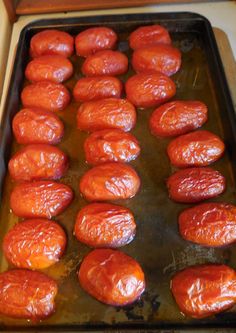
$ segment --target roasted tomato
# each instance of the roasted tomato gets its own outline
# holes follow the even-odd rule
[[[130,48],[135,49],[161,44],[171,44],[171,40],[170,36],[168,32],[163,26],[157,25],[152,25],[148,26],[143,26],[138,28],[130,34],[129,41]]]
[[[23,90],[21,94],[21,98],[23,106],[31,108],[31,107],[42,108],[51,111],[58,111],[62,110],[66,108],[70,101],[70,96],[69,92],[65,86],[61,84],[57,84],[52,82],[42,81],[26,86]]]
[[[120,129],[127,132],[131,130],[135,126],[136,120],[136,112],[135,108],[129,101],[125,99],[110,98],[106,98],[97,101],[93,101],[84,103],[79,107],[77,115],[77,125],[80,130],[88,131],[91,132],[99,130],[108,129]]]
[[[60,55],[65,57],[69,57],[73,54],[74,48],[74,38],[66,32],[61,31],[52,29],[53,30],[45,30],[40,32],[36,34],[31,38],[30,45],[30,55],[34,58],[44,55]]]
[[[1,273],[0,274],[0,313],[7,316],[15,318],[29,319],[34,321],[46,318],[52,314],[55,310],[55,305],[54,300],[59,290],[55,281],[43,273],[22,269],[15,269]]]
[[[73,193],[70,187],[61,183],[50,181],[34,181],[36,182],[22,183],[17,185],[13,190],[10,197],[10,206],[14,214],[20,217],[29,218],[51,218],[58,215],[64,211],[71,202],[73,198]]]
[[[58,144],[61,140],[63,136],[64,132],[64,127],[63,123],[56,114],[46,110],[34,108],[29,108],[27,109],[23,109],[15,115],[13,120],[12,125],[13,132],[17,142],[20,144]]]
[[[150,118],[150,129],[153,135],[166,137],[169,136],[174,136],[184,134],[200,127],[207,121],[207,114],[208,110],[205,104],[199,101],[184,101],[176,100],[178,101],[169,102],[158,107],[152,114]]]
[[[164,102],[168,100],[174,96],[176,92],[176,88],[174,82],[167,76],[163,74],[159,73],[153,73],[149,74],[145,73],[141,73],[133,76],[128,79],[126,83],[125,88],[128,100],[136,106],[144,108],[148,107],[152,107]]]
[[[186,169],[180,170],[170,176],[167,181],[167,185],[169,192],[170,198],[177,202],[188,203],[200,202],[200,201],[215,197],[221,194],[225,189],[226,184],[225,177],[219,172],[210,168],[190,168]]]
[[[96,249],[89,253],[83,260],[78,273],[79,282],[84,290],[101,302],[115,306],[123,306],[132,303],[140,298],[145,289],[145,283],[144,274],[139,264],[131,257],[119,251],[110,249]]]
[[[191,208],[185,210],[180,214],[179,219],[179,229],[181,236],[185,239],[201,245],[211,247],[227,245],[236,241],[236,207],[232,205],[225,203],[217,203],[204,203]]]
[[[87,57],[83,64],[81,69],[82,73],[86,76],[90,76],[109,75],[113,76],[116,75],[120,75],[126,73],[128,69],[128,59],[125,54],[122,53],[118,51],[106,50],[102,51],[99,51],[94,54]]]
[[[60,83],[70,78],[73,73],[73,67],[70,61],[66,58],[62,56],[56,55],[46,55],[34,59],[30,62],[28,64],[25,71],[25,75],[28,80],[32,82],[44,81],[50,81],[56,83]]]
[[[37,144],[35,145],[28,145],[16,153],[9,161],[8,168],[11,178],[17,181],[28,181],[46,179],[58,179],[62,177],[66,172],[68,168],[68,157],[58,148],[50,145],[42,144]]]
[[[106,162],[128,162],[135,159],[139,155],[140,151],[140,147],[138,142],[136,138],[132,134],[122,131],[118,129],[110,129],[98,131],[93,133],[85,140],[84,147],[86,157],[86,161],[90,164],[94,165],[99,164]]]
[[[79,241],[93,247],[106,247],[115,248],[123,246],[131,242],[135,236],[136,226],[133,215],[130,210],[124,207],[105,203],[91,203],[80,210],[77,216],[74,230],[74,234]]]
[[[29,219],[15,225],[6,235],[3,242],[3,252],[8,261],[19,268],[40,269],[46,268],[57,262],[64,252],[66,244],[66,235],[60,225],[50,220],[44,219]]]
[[[115,32],[111,29],[106,27],[97,27],[93,28],[90,28],[83,31],[78,34],[75,39],[76,54],[80,56],[86,57],[98,51],[111,49],[114,48],[117,41],[117,36]]]
[[[193,132],[180,136],[175,139],[171,141],[167,148],[167,152],[171,162],[175,166],[179,167],[200,166],[206,166],[214,162],[220,158],[223,154],[225,149],[225,145],[219,137],[214,134],[210,132],[205,130]]]
[[[127,199],[133,197],[138,192],[140,185],[140,179],[135,170],[130,166],[126,164],[120,163],[111,162],[109,163],[105,163],[95,167],[87,171],[81,179],[80,184],[80,190],[82,194],[87,200],[92,201],[101,201],[123,199]]]
[[[114,98],[120,98],[122,91],[122,82],[115,77],[109,76],[99,76],[95,77],[84,77],[78,80],[75,86],[73,91],[73,95],[76,101],[85,102],[89,101],[93,101],[105,98],[113,97]]]
[[[168,76],[175,74],[180,68],[181,64],[181,55],[180,51],[176,48],[169,45],[161,44],[155,46],[151,46],[135,50],[132,57],[132,65],[135,71],[139,73],[144,72],[150,73],[151,72],[158,73],[162,73]]]
[[[177,273],[173,278],[171,284],[171,289],[176,302],[183,313],[194,318],[204,318],[228,309],[234,305],[236,301],[236,271],[225,265],[207,264],[209,265],[200,265],[187,268],[184,270]]]

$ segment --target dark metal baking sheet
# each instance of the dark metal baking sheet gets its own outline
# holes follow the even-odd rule
[[[68,238],[68,245],[64,256],[59,263],[43,271],[58,281],[59,293],[56,299],[57,312],[48,319],[38,323],[12,319],[0,315],[0,329],[8,331],[94,331],[121,332],[129,330],[143,332],[168,332],[176,329],[179,333],[182,329],[220,332],[215,328],[222,328],[222,333],[227,329],[236,327],[236,307],[218,315],[200,320],[196,320],[184,317],[179,311],[170,293],[170,280],[175,272],[190,265],[202,263],[225,263],[236,269],[236,245],[215,249],[198,246],[183,240],[178,233],[177,216],[187,205],[174,203],[168,197],[165,181],[175,170],[170,164],[166,154],[166,147],[170,139],[157,139],[150,134],[148,127],[148,120],[153,109],[138,110],[138,119],[136,127],[132,132],[139,139],[142,151],[139,158],[131,163],[140,175],[142,183],[140,192],[133,199],[116,202],[130,208],[134,213],[137,224],[137,234],[133,242],[120,249],[135,258],[142,266],[146,276],[147,288],[141,299],[133,305],[121,308],[117,308],[100,303],[85,293],[77,282],[76,271],[83,257],[90,249],[76,240],[72,234],[76,212],[87,203],[80,195],[78,188],[79,179],[89,167],[85,162],[83,143],[88,134],[76,130],[76,114],[79,104],[72,100],[71,104],[62,112],[58,113],[65,124],[66,129],[64,138],[59,146],[70,156],[70,170],[61,181],[71,186],[75,193],[75,198],[71,206],[56,219],[66,230]],[[139,26],[157,23],[167,27],[175,44],[182,51],[182,68],[173,78],[177,86],[177,93],[174,99],[197,99],[207,103],[209,110],[209,120],[203,127],[219,135],[226,142],[226,152],[223,158],[212,166],[223,173],[227,180],[227,191],[213,201],[227,201],[236,205],[235,189],[236,151],[236,124],[234,111],[212,29],[209,23],[204,17],[191,13],[160,13],[150,14],[101,16],[37,21],[26,26],[20,36],[5,110],[0,130],[0,178],[2,191],[0,219],[0,241],[12,225],[18,222],[18,218],[11,213],[9,205],[9,194],[14,184],[5,173],[9,157],[20,147],[12,140],[11,121],[16,112],[21,108],[20,93],[24,85],[24,70],[29,58],[29,45],[31,37],[36,33],[47,28],[58,28],[74,35],[88,27],[102,25],[111,27],[118,33],[119,39],[118,48],[130,57],[127,39],[130,32]],[[66,85],[71,91],[77,79],[81,76],[80,69],[82,60],[73,55],[72,60],[75,70],[73,78],[67,81]],[[0,263],[2,271],[9,269],[8,265],[1,252]],[[128,74],[120,77],[124,81],[133,73],[130,67]]]

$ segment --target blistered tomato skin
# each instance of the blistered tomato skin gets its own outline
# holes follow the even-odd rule
[[[95,53],[96,52],[103,50],[113,49],[114,48],[117,41],[117,36],[115,32],[111,29],[106,27],[97,27],[93,28],[90,28],[83,31],[78,34],[75,39],[76,54],[80,56],[86,57]]]
[[[170,198],[177,202],[188,203],[193,203],[198,202],[215,197],[221,194],[225,190],[226,184],[225,177],[219,172],[208,167],[204,168],[190,168],[177,171],[168,178],[167,183]]]
[[[170,143],[167,148],[167,153],[169,157],[171,164],[177,167],[202,166],[206,166],[216,161],[221,158],[225,150],[225,146],[222,140],[216,135],[206,130],[202,130],[189,133],[178,137],[172,141]]]
[[[89,253],[83,260],[78,272],[79,281],[83,289],[92,296],[101,302],[115,306],[123,306],[132,303],[140,298],[145,289],[145,281],[144,274],[139,264],[131,257],[119,251],[110,249],[96,249]]]
[[[0,274],[0,313],[13,318],[26,319],[36,321],[47,318],[55,312],[55,305],[54,300],[58,291],[57,283],[52,279],[46,275],[40,272],[23,269],[15,269],[13,270],[7,271]]]
[[[62,213],[69,205],[73,199],[73,193],[70,187],[64,184],[51,181],[37,181],[31,182],[23,183],[16,185],[11,193],[10,200],[10,206],[14,214],[17,216],[25,218],[47,218],[49,219],[58,215]]]
[[[129,101],[125,99],[110,98],[107,98],[96,101],[92,101],[84,103],[79,107],[77,115],[77,127],[81,130],[85,131],[92,132],[105,129],[120,129],[126,132],[131,130],[135,126],[136,120],[136,112],[135,108]]]
[[[118,129],[95,131],[85,140],[84,147],[85,152],[86,160],[89,164],[94,165],[100,164],[106,162],[128,162],[132,160],[136,159],[140,152],[140,147],[138,142],[136,138],[132,134],[122,131]]]
[[[161,44],[160,45],[152,46],[147,47],[135,50],[132,56],[132,66],[135,71],[139,73],[162,73],[168,76],[175,74],[180,68],[181,64],[181,55],[180,51],[176,48],[169,45]]]
[[[29,108],[27,109],[23,109],[17,113],[13,119],[12,126],[13,132],[17,142],[20,144],[58,144],[61,140],[64,134],[64,124],[56,114],[46,110],[34,108]]]
[[[99,51],[94,54],[87,57],[83,64],[81,69],[82,73],[86,76],[92,76],[109,75],[114,76],[124,74],[127,72],[128,68],[128,59],[126,55],[118,51],[106,50],[102,51]]]
[[[217,203],[204,203],[185,210],[179,215],[179,230],[182,237],[187,240],[204,246],[213,247],[221,246],[230,244],[236,241],[236,207],[232,205],[225,203]]]
[[[56,263],[62,255],[65,249],[66,243],[66,236],[64,230],[56,223],[50,220],[44,219],[29,219],[17,224],[5,235],[3,243],[3,251],[5,256],[9,262],[19,268],[38,269],[44,269]]]
[[[137,28],[136,30],[132,32],[129,38],[129,42],[130,48],[134,49],[133,50],[145,47],[157,45],[162,44],[171,44],[171,40],[170,36],[168,32],[163,26],[157,25],[151,25],[149,26],[145,26]]]
[[[73,54],[74,48],[74,39],[72,36],[65,32],[53,29],[51,30],[45,30],[40,32],[36,34],[31,38],[30,45],[30,55],[34,58],[44,55],[60,55],[65,57],[69,57]]]
[[[28,181],[46,179],[58,179],[62,177],[66,173],[69,164],[67,155],[58,148],[50,145],[42,144],[31,144],[33,145],[28,145],[13,155],[8,164],[8,168],[11,178],[17,181]]]
[[[87,201],[102,201],[111,200],[126,199],[131,198],[136,195],[139,189],[140,185],[140,179],[135,170],[130,166],[126,164],[120,163],[111,162],[99,165],[87,171],[82,177],[80,181],[80,191]]]
[[[166,103],[158,107],[152,114],[150,118],[149,126],[152,134],[156,136],[166,137],[173,136],[181,135],[194,130],[202,126],[207,120],[207,112],[208,114],[207,106],[203,103],[199,101],[185,101],[178,100]]]
[[[74,234],[79,241],[91,247],[104,247],[115,248],[123,246],[131,242],[135,236],[136,228],[134,217],[130,210],[124,207],[105,203],[92,203],[82,208],[77,215],[74,230]]]
[[[42,108],[51,111],[60,111],[66,108],[70,101],[70,96],[69,92],[65,86],[59,83],[55,83],[46,81],[41,81],[29,85],[24,88],[21,94],[21,98],[23,106],[27,108],[33,108],[31,107]]]
[[[73,95],[76,101],[82,102],[93,101],[105,98],[113,97],[114,98],[120,98],[122,91],[122,82],[118,78],[110,76],[97,76],[95,77],[84,77],[78,80],[75,86],[73,91]]]
[[[127,81],[125,85],[126,95],[127,93],[127,99],[136,106],[143,108],[153,107],[170,99],[175,95],[176,91],[175,83],[167,76],[163,74],[159,73],[151,73],[149,74],[145,73],[141,73],[130,77]]]
[[[204,318],[228,309],[234,305],[236,301],[236,271],[225,265],[218,265],[210,264],[208,265],[200,265],[187,268],[177,273],[172,279],[171,288],[172,293],[179,308],[185,315],[199,319]]]
[[[48,56],[43,56],[36,58],[29,62],[27,66],[25,71],[25,75],[28,80],[32,82],[46,81],[50,81],[56,83],[61,83],[65,81],[70,78],[73,73],[73,67],[71,62],[66,58],[62,56],[54,55]]]

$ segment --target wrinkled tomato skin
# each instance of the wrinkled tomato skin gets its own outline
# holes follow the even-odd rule
[[[176,91],[175,83],[167,76],[163,74],[159,73],[151,73],[149,74],[145,73],[141,73],[130,77],[126,82],[125,87],[126,92],[128,100],[136,106],[143,108],[153,107],[170,99],[175,95]]]
[[[83,260],[78,272],[79,281],[83,289],[92,296],[101,302],[115,306],[123,306],[132,303],[139,298],[145,289],[145,281],[144,274],[139,264],[134,259],[118,250],[106,249],[96,249],[89,253]]]
[[[21,94],[21,98],[23,106],[27,108],[33,108],[31,107],[41,108],[45,109],[49,111],[60,111],[66,108],[70,101],[70,96],[69,92],[65,86],[59,83],[58,84],[51,82],[44,81],[40,81],[29,85],[24,88]]]
[[[140,152],[140,147],[138,142],[136,138],[132,134],[116,129],[106,130],[97,131],[93,133],[85,140],[84,147],[86,159],[87,162],[92,165],[97,165],[106,162],[129,162],[132,160],[136,159]]]
[[[190,168],[186,169],[180,170],[170,176],[167,181],[167,185],[169,193],[170,198],[176,202],[189,203],[193,203],[198,202],[215,197],[219,195],[224,192],[226,185],[225,177],[219,172],[210,168]]]
[[[73,73],[73,67],[70,61],[66,58],[62,56],[54,55],[50,55],[48,56],[43,56],[36,58],[29,62],[27,66],[25,71],[25,75],[28,80],[32,82],[46,81],[50,81],[56,83],[61,83],[65,81],[70,78]]]
[[[72,36],[65,32],[53,29],[51,30],[45,30],[40,32],[36,34],[31,38],[30,45],[30,55],[34,58],[44,55],[60,55],[65,57],[69,57],[73,54],[74,48],[74,39]]]
[[[182,313],[188,316],[199,319],[204,318],[228,309],[234,305],[236,301],[236,271],[225,265],[219,265],[209,264],[207,265],[200,265],[187,268],[177,273],[172,279],[171,288],[174,298]]]
[[[80,191],[87,201],[106,201],[111,200],[126,199],[131,198],[136,195],[139,189],[140,185],[140,179],[135,170],[130,166],[126,164],[115,162],[111,162],[109,163],[105,163],[94,167],[86,172],[83,176],[80,181]]]
[[[118,51],[106,50],[102,51],[99,51],[94,54],[87,57],[83,64],[81,68],[82,73],[86,76],[91,76],[110,75],[112,76],[121,75],[127,72],[128,68],[128,59],[126,55]]]
[[[95,101],[100,99],[112,97],[115,98],[120,98],[122,91],[122,82],[118,78],[110,76],[97,76],[95,77],[84,77],[78,80],[75,86],[73,91],[73,95],[76,101],[82,102]]]
[[[36,182],[21,183],[15,186],[11,193],[10,200],[10,206],[14,214],[19,217],[28,218],[47,218],[49,219],[58,215],[64,211],[73,199],[73,193],[70,187],[64,184],[51,181],[34,181]]]
[[[167,148],[167,153],[169,157],[171,164],[179,168],[194,166],[206,166],[216,161],[221,158],[225,150],[225,146],[222,140],[216,135],[210,132],[205,130],[201,130],[182,135],[178,137],[171,141]]]
[[[60,226],[60,225],[50,220],[44,219],[29,219],[17,224],[5,235],[3,243],[3,251],[5,256],[9,262],[19,268],[36,269],[43,269],[48,267],[59,261],[59,259],[62,255],[65,249],[66,243],[66,236],[64,231]]]
[[[170,36],[168,32],[163,26],[157,25],[152,25],[148,26],[143,26],[138,28],[130,34],[129,41],[130,48],[134,49],[133,50],[145,47],[161,44],[171,44],[171,40]]]
[[[136,112],[135,108],[129,101],[125,99],[110,98],[107,98],[96,101],[92,101],[83,103],[78,109],[77,118],[77,127],[81,130],[85,131],[92,132],[105,129],[120,129],[126,132],[131,130],[135,126],[136,122]]]
[[[0,313],[13,318],[26,319],[37,321],[46,318],[55,312],[55,305],[54,300],[58,291],[57,283],[51,278],[40,272],[23,269],[12,269],[14,270],[7,271],[0,274]]]
[[[106,27],[96,27],[94,28],[90,28],[85,30],[81,32],[76,36],[75,41],[76,54],[83,57],[86,57],[95,53],[96,52],[103,50],[113,49],[114,48],[117,41],[117,36],[115,32],[111,29]]]
[[[150,118],[149,125],[151,133],[156,136],[166,137],[173,136],[181,135],[194,130],[202,126],[207,120],[207,115],[208,111],[206,105],[199,101],[172,101],[164,104],[158,107],[152,114]]]
[[[50,145],[42,144],[31,144],[33,145],[28,145],[13,155],[9,162],[8,167],[9,172],[12,179],[16,181],[28,181],[46,179],[58,179],[65,175],[69,165],[67,155],[58,148]]]
[[[29,108],[27,109],[23,109],[17,113],[13,119],[12,126],[13,132],[17,142],[20,144],[50,144],[54,145],[60,142],[64,134],[64,124],[56,114],[46,110],[33,108]]]
[[[221,246],[230,244],[236,241],[236,207],[232,205],[225,203],[217,203],[204,203],[185,210],[179,215],[179,231],[182,237],[187,240],[204,246],[213,247]]]
[[[181,64],[181,55],[180,51],[176,48],[169,45],[161,44],[160,45],[152,46],[147,47],[138,49],[133,52],[132,59],[132,66],[134,70],[138,73],[151,73],[149,72],[158,73],[162,73],[168,76],[175,74],[180,68]]]
[[[134,217],[130,210],[124,207],[105,203],[92,203],[82,208],[77,215],[74,230],[74,234],[79,241],[91,247],[104,247],[115,248],[123,246],[131,242],[135,236],[136,226]]]

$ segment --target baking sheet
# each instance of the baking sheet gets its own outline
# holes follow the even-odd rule
[[[55,314],[46,320],[36,323],[0,316],[0,329],[34,331],[38,329],[47,331],[64,330],[76,331],[81,330],[118,330],[137,329],[154,330],[172,328],[204,328],[210,330],[214,327],[234,327],[236,323],[236,307],[213,317],[197,320],[184,317],[179,311],[172,297],[169,286],[171,278],[175,272],[190,265],[204,263],[225,263],[236,269],[236,245],[215,249],[205,248],[182,240],[178,233],[177,216],[187,205],[174,203],[168,197],[165,181],[176,169],[170,165],[166,152],[166,148],[171,139],[157,139],[151,135],[148,126],[148,120],[153,109],[137,110],[138,116],[137,125],[132,132],[139,140],[141,147],[141,156],[131,163],[139,174],[142,182],[141,190],[134,198],[116,203],[129,207],[135,215],[137,226],[137,233],[133,242],[119,249],[135,258],[141,265],[146,275],[147,288],[141,299],[132,305],[121,308],[117,308],[100,303],[85,293],[77,281],[76,272],[82,259],[91,249],[77,241],[72,234],[77,211],[87,203],[81,196],[78,189],[79,179],[89,167],[85,162],[83,143],[87,135],[76,128],[76,115],[79,103],[73,101],[64,111],[57,113],[65,124],[65,135],[59,147],[70,156],[70,168],[66,176],[60,181],[71,186],[75,194],[75,198],[71,206],[55,219],[65,228],[68,239],[68,245],[64,256],[57,264],[43,271],[57,280],[59,285],[59,293],[56,299],[57,310]],[[169,30],[174,44],[182,53],[182,69],[172,77],[177,85],[177,93],[174,99],[199,99],[209,106],[209,121],[202,127],[217,134],[226,142],[226,152],[223,158],[211,166],[223,173],[227,180],[227,189],[225,193],[212,201],[226,201],[236,205],[235,188],[235,146],[236,140],[235,115],[212,30],[207,20],[198,15],[187,13],[160,13],[156,14],[103,16],[38,21],[27,26],[21,33],[7,103],[0,131],[0,178],[2,189],[0,220],[1,225],[0,242],[5,234],[19,219],[10,212],[9,195],[14,185],[8,175],[4,178],[7,162],[12,154],[20,148],[12,139],[10,127],[12,117],[20,108],[20,93],[24,85],[29,83],[24,81],[24,69],[29,60],[28,54],[30,38],[39,31],[48,28],[58,28],[74,35],[91,26],[109,26],[117,32],[119,37],[118,49],[130,56],[127,39],[129,34],[139,26],[156,23],[163,25]],[[81,74],[80,69],[83,59],[73,56],[71,59],[74,65],[75,75],[65,83],[71,92]],[[9,269],[8,265],[1,252],[0,261],[2,271]],[[120,77],[124,81],[134,73],[130,65],[129,73]]]

